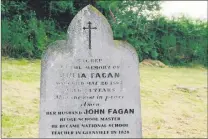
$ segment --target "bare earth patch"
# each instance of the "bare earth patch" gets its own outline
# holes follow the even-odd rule
[[[167,67],[165,64],[160,61],[156,60],[147,59],[143,60],[140,64],[142,66],[149,66],[162,67]]]
[[[158,138],[207,138],[207,73],[206,69],[198,68],[172,68],[165,66],[164,68],[160,68],[160,66],[151,66],[140,64],[140,76],[141,94],[142,116],[143,138]],[[40,70],[40,60],[33,61],[21,60],[11,60],[3,59],[2,64],[2,137],[7,138],[15,137],[16,138],[37,138],[38,136],[39,108]]]

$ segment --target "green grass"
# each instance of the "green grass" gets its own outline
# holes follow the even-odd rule
[[[3,67],[2,74],[2,78],[3,80],[14,81],[18,81],[16,80],[29,83],[27,82],[36,82],[40,80],[40,60],[34,60],[30,61],[23,59],[18,60],[10,59],[3,58],[2,61],[2,69]]]
[[[177,138],[182,137],[189,138],[187,137],[203,138],[207,137],[207,69],[199,67],[194,68],[176,67],[178,68],[168,67],[163,68],[146,66],[140,66],[140,74],[141,96],[143,137],[161,137],[169,138],[173,137]],[[22,60],[7,59],[3,58],[2,63],[2,133],[2,137],[14,137],[18,138],[31,137],[38,137],[39,102],[40,81],[40,60],[36,60],[30,61],[22,59]]]
[[[206,69],[200,68],[183,68],[185,67],[170,68],[144,67],[144,66],[140,68],[141,82],[142,115],[143,119],[143,129],[144,137],[183,137],[207,137],[207,77],[207,73]]]

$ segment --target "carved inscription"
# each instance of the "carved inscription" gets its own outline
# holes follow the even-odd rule
[[[123,107],[119,108],[113,106],[103,107],[104,104],[111,103],[111,104],[124,101],[125,97],[122,93],[122,79],[121,68],[120,64],[107,65],[104,63],[111,63],[106,59],[101,58],[89,59],[79,59],[75,59],[75,65],[69,64],[60,65],[56,68],[58,69],[57,75],[58,79],[54,80],[55,90],[54,96],[52,98],[57,101],[67,101],[73,103],[79,102],[76,110],[60,111],[61,110],[53,111],[46,111],[45,114],[47,116],[54,117],[58,119],[56,123],[52,123],[49,128],[51,128],[51,136],[74,135],[84,135],[95,134],[99,135],[112,134],[131,134],[128,128],[130,124],[121,122],[126,115],[130,116],[135,114],[135,108]]]

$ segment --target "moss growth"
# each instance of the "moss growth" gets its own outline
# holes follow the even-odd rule
[[[116,47],[119,47],[121,43],[120,44],[120,40],[114,40],[114,43]]]
[[[103,14],[93,6],[92,5],[88,5],[90,10],[94,12],[100,16],[103,16],[101,17],[105,18]]]

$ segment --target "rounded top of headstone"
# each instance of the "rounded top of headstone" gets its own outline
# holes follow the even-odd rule
[[[101,12],[91,5],[88,5],[78,12],[71,22],[68,28],[67,33],[67,43],[69,47],[73,47],[78,43],[84,44],[85,42],[89,40],[90,36],[89,35],[89,31],[91,34],[91,38],[95,39],[98,41],[107,42],[113,44],[113,35],[111,27],[107,20]]]

